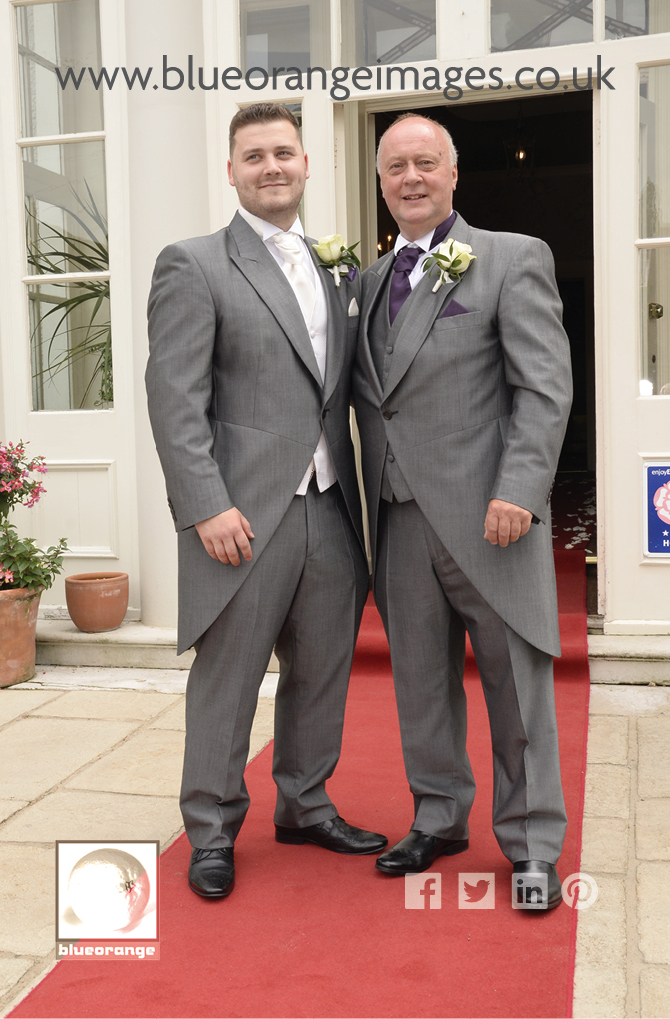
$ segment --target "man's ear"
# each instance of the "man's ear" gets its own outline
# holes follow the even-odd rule
[[[229,184],[234,187],[235,185],[232,169],[232,161],[228,158],[227,165],[227,172]]]
[[[309,167],[309,161],[308,156],[305,152],[304,156],[306,172],[306,178],[307,180],[310,176]]]

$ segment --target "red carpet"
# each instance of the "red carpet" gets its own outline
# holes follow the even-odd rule
[[[184,836],[161,856],[161,959],[155,962],[63,961],[10,1015],[42,1017],[396,1017],[570,1017],[577,913],[563,904],[548,914],[515,912],[510,905],[510,872],[491,831],[491,750],[484,701],[471,657],[466,678],[469,706],[469,751],[479,788],[470,820],[471,850],[456,857],[439,859],[432,869],[442,873],[442,910],[405,910],[403,880],[384,877],[373,870],[374,857],[341,857],[312,846],[283,846],[273,841],[274,788],[270,775],[271,752],[268,747],[246,770],[252,805],[236,846],[238,884],[230,899],[213,903],[196,898],[186,887],[189,846]],[[404,775],[386,643],[375,607],[366,608],[352,679],[341,764],[329,785],[330,794],[347,820],[387,834],[392,844],[407,833],[412,819],[412,802]],[[579,870],[588,699],[583,552],[558,552],[557,556],[564,655],[557,663],[556,688],[564,786],[569,820],[568,833],[559,868],[562,877]],[[458,910],[457,872],[496,872],[496,910]]]

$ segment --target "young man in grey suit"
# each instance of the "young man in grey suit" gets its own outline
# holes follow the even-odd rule
[[[238,112],[230,124],[229,181],[237,190],[241,207],[229,226],[215,234],[170,245],[158,256],[149,301],[150,354],[146,377],[151,421],[179,540],[179,650],[197,648],[186,693],[186,745],[180,804],[192,850],[188,885],[199,895],[219,899],[231,893],[234,881],[233,845],[249,804],[243,775],[259,688],[274,645],[281,666],[276,700],[273,774],[277,787],[275,838],[289,844],[312,842],[338,853],[365,854],[384,849],[387,839],[345,823],[324,788],[338,761],[350,666],[368,584],[359,497],[349,425],[350,377],[355,350],[360,282],[353,274],[339,282],[319,263],[296,215],[309,171],[295,119],[284,106],[262,103]]]
[[[380,140],[378,165],[384,197],[401,231],[394,249],[364,273],[359,350],[354,376],[355,404],[363,451],[363,469],[375,566],[375,593],[390,645],[406,769],[416,808],[410,835],[379,857],[376,867],[388,874],[420,873],[439,856],[459,853],[468,847],[468,818],[476,789],[466,751],[466,704],[463,683],[465,630],[469,633],[482,680],[490,720],[494,765],[493,828],[503,853],[513,864],[515,885],[535,873],[547,887],[543,907],[558,905],[562,893],[555,865],[561,852],[566,823],[560,777],[551,656],[560,654],[549,500],[571,400],[570,358],[549,248],[538,238],[473,229],[451,208],[457,177],[456,154],[448,131],[428,118],[407,114],[394,123]],[[423,263],[449,239],[471,247],[468,258],[450,268],[444,261],[428,276]]]

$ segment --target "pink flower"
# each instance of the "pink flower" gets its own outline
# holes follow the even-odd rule
[[[666,483],[657,490],[654,496],[654,504],[658,517],[665,523],[670,524],[670,483]]]
[[[5,583],[12,583],[14,579],[12,570],[5,570],[3,575]]]

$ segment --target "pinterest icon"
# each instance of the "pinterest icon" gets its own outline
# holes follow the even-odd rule
[[[584,909],[593,905],[598,897],[598,887],[596,881],[588,874],[581,872],[570,874],[562,883],[562,896],[565,903],[575,909]]]

